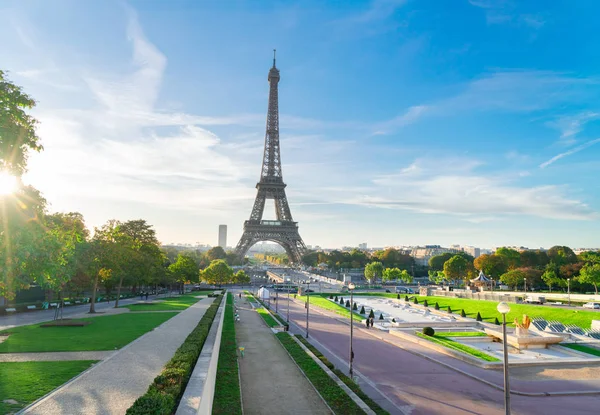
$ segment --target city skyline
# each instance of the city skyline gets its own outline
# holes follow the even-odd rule
[[[11,79],[39,102],[34,114],[40,121],[39,132],[45,151],[31,155],[26,182],[42,190],[53,211],[80,211],[91,228],[112,219],[145,219],[154,226],[162,243],[199,241],[216,246],[216,226],[227,223],[229,242],[238,240],[253,203],[263,148],[271,49],[277,48],[281,74],[280,93],[282,164],[289,202],[307,245],[338,246],[367,242],[369,246],[427,245],[521,246],[597,246],[599,199],[594,174],[600,168],[599,155],[596,58],[593,53],[597,33],[583,29],[593,24],[595,5],[545,7],[542,1],[518,6],[498,1],[465,1],[450,5],[411,1],[353,2],[344,6],[306,2],[283,6],[278,3],[237,4],[235,14],[225,5],[200,5],[182,0],[175,6],[139,1],[84,4],[67,0],[48,3],[33,1],[7,1],[0,8],[3,66]],[[274,210],[267,207],[265,219],[274,218]],[[579,25],[570,24],[575,14]]]

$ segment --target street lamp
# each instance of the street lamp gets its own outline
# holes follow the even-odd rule
[[[568,288],[568,303],[569,307],[571,305],[570,302],[570,278],[567,278]]]
[[[290,298],[290,287],[288,284],[287,291],[287,323],[289,323],[289,316]]]
[[[276,308],[275,312],[276,311],[277,314],[278,310],[278,291],[279,290],[275,289],[276,295],[275,302]]]
[[[504,380],[505,404],[505,414],[510,415],[510,389],[509,385],[508,362],[508,349],[506,327],[506,315],[510,310],[509,305],[505,302],[500,302],[497,307],[497,311],[501,313],[503,317],[503,358]]]
[[[353,361],[354,357],[353,348],[353,306],[353,291],[355,288],[355,283],[350,282],[348,286],[350,293],[351,298],[350,299],[350,312],[351,316],[350,333],[350,342],[349,365],[349,375],[352,380],[353,374]]]
[[[307,312],[306,317],[306,338],[310,337],[309,336],[309,305],[310,291],[309,293],[310,285],[310,280],[309,280],[307,285],[306,296],[307,296],[306,307]]]

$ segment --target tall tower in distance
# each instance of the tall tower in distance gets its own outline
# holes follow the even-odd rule
[[[218,246],[223,247],[221,248],[226,249],[227,237],[227,225],[219,225],[219,231]]]

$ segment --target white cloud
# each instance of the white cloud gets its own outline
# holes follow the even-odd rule
[[[543,163],[538,167],[544,168],[563,158],[579,152],[587,148],[600,142],[600,138],[598,138],[587,142],[581,145],[559,154],[555,156]]]
[[[427,112],[428,108],[426,105],[418,105],[408,108],[404,113],[397,116],[387,121],[374,125],[375,130],[371,135],[382,135],[394,130],[416,122],[420,118]]]
[[[574,144],[577,142],[576,135],[583,130],[584,126],[589,122],[599,118],[600,117],[600,113],[589,111],[585,111],[575,115],[562,116],[551,122],[547,123],[548,126],[557,129],[561,132],[560,138],[558,144],[565,146],[569,146]]]

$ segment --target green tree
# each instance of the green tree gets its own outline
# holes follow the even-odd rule
[[[4,71],[0,70],[0,170],[19,177],[26,171],[27,157],[30,150],[38,151],[42,149],[35,131],[37,120],[25,112],[35,107],[35,101],[18,87],[9,81]]]
[[[183,254],[179,254],[175,263],[169,265],[168,270],[173,279],[178,283],[181,293],[184,293],[184,285],[189,281],[198,281],[199,267],[195,260],[190,256]],[[224,261],[220,260],[219,261],[224,263]]]
[[[201,278],[205,281],[211,284],[221,286],[222,284],[226,284],[232,281],[233,277],[233,271],[229,265],[223,260],[213,260],[207,268],[201,272]]]
[[[411,275],[405,270],[401,270],[398,268],[385,268],[382,273],[382,279],[385,281],[393,281],[402,280],[403,282],[410,283],[413,279]]]
[[[487,275],[493,277],[498,277],[503,274],[508,270],[508,266],[507,262],[505,258],[497,255],[483,254],[474,260],[473,264],[475,268],[482,271]]]
[[[444,263],[454,256],[455,254],[447,252],[448,253],[442,253],[442,254],[431,257],[428,262],[430,270],[435,271],[442,271],[444,266]]]
[[[219,246],[216,246],[207,251],[206,255],[210,262],[218,259],[226,259],[227,255],[223,248]]]
[[[588,263],[582,268],[579,275],[576,279],[581,283],[592,284],[595,290],[595,294],[598,295],[598,286],[600,283],[600,263]]]
[[[542,279],[550,289],[550,293],[552,290],[552,286],[555,285],[560,285],[563,280],[559,277],[554,266],[551,265],[553,264],[548,264],[548,265],[545,271],[542,275]]]
[[[507,265],[509,270],[518,268],[520,264],[521,254],[516,250],[504,247],[496,249],[495,255],[499,257],[504,259]]]
[[[251,281],[250,277],[248,276],[244,270],[240,270],[235,274],[234,279],[234,283],[242,285],[249,284]]]
[[[444,282],[446,279],[445,275],[443,271],[439,271],[429,270],[428,272],[429,280],[436,283],[436,284],[440,284]]]
[[[382,263],[380,262],[373,262],[366,265],[364,273],[365,277],[368,281],[370,283],[378,278],[382,275],[384,268]]]
[[[548,257],[545,251],[537,250],[525,250],[520,253],[520,266],[522,267],[542,269],[546,266],[549,261]]]
[[[566,246],[553,246],[547,251],[547,255],[550,261],[560,267],[564,265],[574,263],[578,261],[576,254],[572,250],[572,249]]]
[[[515,269],[507,272],[501,275],[500,280],[505,284],[512,287],[516,290],[518,285],[524,284],[524,280],[528,275],[520,269]]]
[[[455,255],[444,263],[443,271],[445,275],[448,280],[460,280],[464,281],[468,279],[469,276],[472,271],[472,264],[467,261],[464,256],[459,255]]]

